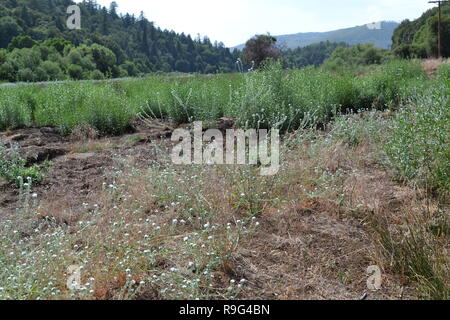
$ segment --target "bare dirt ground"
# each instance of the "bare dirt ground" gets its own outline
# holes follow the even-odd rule
[[[367,222],[363,216],[341,215],[340,208],[312,199],[293,203],[281,208],[267,208],[259,219],[261,226],[250,238],[242,241],[233,256],[219,273],[218,281],[226,283],[232,278],[246,278],[248,282],[240,297],[244,299],[343,299],[357,300],[362,298],[373,299],[409,299],[414,297],[411,289],[399,279],[392,275],[384,275],[382,290],[375,292],[368,291],[366,282],[369,276],[365,269],[374,262],[374,241],[367,227]],[[174,129],[169,126],[158,124],[153,127],[137,126],[135,133],[117,137],[97,139],[86,143],[74,142],[69,138],[60,136],[56,130],[51,128],[31,128],[0,134],[0,139],[5,143],[18,143],[29,164],[51,160],[52,164],[44,181],[32,189],[41,198],[41,210],[66,212],[61,223],[70,224],[72,220],[76,221],[84,203],[92,203],[92,198],[96,196],[111,171],[118,170],[115,158],[130,156],[134,159],[134,165],[144,167],[156,159],[152,156],[158,144],[170,144],[169,136]],[[353,199],[355,207],[363,205],[376,211],[393,210],[403,201],[407,201],[406,193],[383,172],[372,168],[360,173],[354,181],[349,181],[349,188],[359,188],[360,192]],[[0,187],[0,219],[14,214],[18,204],[18,191],[4,182]]]
[[[91,196],[95,195],[105,181],[105,175],[114,168],[114,157],[132,155],[135,160],[136,165],[142,166],[150,161],[155,160],[152,156],[155,146],[152,142],[157,141],[163,143],[165,138],[172,132],[174,128],[157,126],[150,128],[137,125],[135,133],[122,136],[87,141],[85,142],[73,141],[69,138],[60,136],[55,128],[28,128],[6,133],[0,133],[0,141],[8,145],[12,143],[20,145],[21,154],[27,159],[28,165],[39,163],[49,160],[52,164],[43,182],[33,187],[33,192],[38,193],[43,200],[45,206],[51,206],[57,210],[56,206],[61,206],[75,213],[85,202],[89,202]],[[18,190],[3,182],[0,186],[0,217],[14,213],[18,199]]]

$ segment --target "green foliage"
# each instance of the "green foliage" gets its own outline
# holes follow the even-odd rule
[[[241,127],[262,128],[279,128],[283,130],[293,130],[307,126],[323,126],[338,114],[376,108],[382,110],[396,107],[407,102],[409,97],[419,92],[423,92],[431,86],[419,63],[407,61],[393,61],[374,70],[366,75],[358,76],[350,72],[335,73],[322,68],[311,67],[299,70],[284,70],[280,63],[268,64],[261,70],[240,74],[209,76],[198,75],[194,76],[179,75],[165,76],[153,76],[140,79],[132,79],[103,83],[72,83],[53,85],[41,88],[33,86],[21,87],[8,89],[19,108],[15,110],[6,98],[2,105],[6,115],[3,128],[26,125],[33,121],[38,125],[58,126],[66,135],[77,125],[88,124],[104,134],[119,134],[126,131],[132,119],[139,115],[145,117],[167,118],[176,123],[185,123],[193,121],[202,121],[213,122],[221,117],[235,118]],[[100,78],[104,75],[98,70],[93,70],[91,77]],[[75,67],[69,66],[73,73],[81,71]],[[16,112],[18,116],[12,117],[12,112]]]
[[[35,120],[37,125],[44,126],[54,126],[59,128],[63,134],[69,134],[74,127],[81,125],[89,125],[103,134],[121,134],[128,130],[132,116],[131,112],[124,98],[116,92],[110,84],[103,84],[95,85],[87,83],[73,83],[66,85],[53,85],[46,88],[36,94],[36,101]]]
[[[193,40],[191,36],[157,28],[142,15],[137,18],[131,14],[119,15],[115,13],[117,9],[110,11],[93,1],[84,1],[79,3],[83,18],[82,30],[69,30],[65,25],[67,17],[66,8],[75,2],[68,0],[37,1],[33,0],[15,0],[2,2],[0,20],[0,48],[7,48],[11,51],[34,48],[41,53],[41,60],[57,62],[65,77],[70,76],[74,79],[94,79],[128,76],[135,76],[157,71],[172,72],[170,71],[209,73],[226,72],[233,71],[235,62],[239,55],[238,51],[232,52],[221,43],[212,43],[207,37]],[[0,79],[16,82],[19,77],[28,81],[38,81],[53,77],[46,74],[38,63],[32,66],[24,66],[15,63],[15,57],[11,58],[5,65],[0,56]],[[69,66],[76,65],[84,70],[80,73],[78,68]],[[38,75],[30,76],[30,70]],[[103,73],[101,77],[96,69]]]
[[[301,47],[294,49],[289,49],[283,52],[283,58],[285,66],[289,68],[300,68],[308,66],[318,66],[322,65],[324,61],[330,57],[337,47],[344,47],[348,46],[344,43],[337,43],[327,41],[309,45],[305,47]]]
[[[387,108],[397,106],[407,98],[409,93],[422,85],[426,77],[419,64],[411,62],[394,61],[363,77],[357,78],[352,73],[346,72],[339,74],[322,69],[307,68],[294,71],[284,71],[277,65],[270,66],[261,71],[244,74],[245,81],[238,89],[233,92],[229,114],[238,119],[240,125],[254,127],[278,127],[282,129],[296,129],[306,125],[324,125],[338,113],[370,109],[374,107],[383,110]]]
[[[448,64],[443,64],[438,68],[437,73],[438,78],[442,79],[443,80],[450,80],[450,64],[446,63]]]
[[[361,82],[365,97],[372,101],[372,106],[382,110],[398,106],[401,102],[409,97],[410,89],[414,90],[425,82],[426,76],[419,62],[399,61],[393,61],[385,65],[377,72],[371,73],[365,80]]]
[[[37,43],[31,48],[26,47],[13,49],[9,54],[2,53],[0,61],[0,77],[10,81],[22,81],[26,82],[43,81],[63,80],[69,77],[76,80],[85,79],[91,79],[100,80],[110,77],[117,77],[125,74],[123,70],[116,66],[116,57],[112,51],[107,48],[97,44],[89,46],[84,45],[74,48],[68,41],[61,39],[52,39],[41,43]]]
[[[11,40],[12,39],[16,36],[23,32],[22,28],[20,26],[13,18],[8,16],[5,16],[0,18],[0,48],[6,48]]]
[[[41,167],[39,165],[35,165],[31,167],[26,167],[26,160],[21,157],[17,147],[13,147],[8,149],[0,145],[0,177],[1,177],[11,183],[15,183],[18,188],[22,184],[24,180],[27,181],[31,179],[32,182],[37,183],[41,182],[44,178],[44,174]]]
[[[431,215],[430,212],[422,212],[419,216],[407,218],[404,225],[390,224],[386,220],[383,223],[375,222],[373,227],[380,237],[381,248],[386,260],[388,261],[394,272],[401,274],[416,283],[418,292],[421,298],[425,299],[440,300],[448,300],[450,295],[448,283],[448,264],[444,253],[448,244],[447,238],[448,236],[449,224],[448,215],[442,209]]]
[[[13,38],[9,44],[8,47],[8,51],[11,51],[15,49],[31,48],[37,44],[37,41],[33,40],[30,36],[18,36],[14,38]]]
[[[47,80],[63,80],[65,77],[60,67],[56,62],[49,61],[45,61],[41,63],[40,68],[42,68],[43,74],[44,76],[44,73],[47,77],[46,81]]]
[[[427,11],[419,18],[413,21],[405,20],[400,25],[395,31],[393,37],[393,45],[392,47],[396,55],[401,58],[424,58],[437,56],[438,13],[438,8],[434,8]],[[450,58],[450,5],[444,4],[442,7],[442,35],[443,55]]]
[[[406,180],[414,180],[425,186],[430,190],[438,192],[443,195],[448,195],[450,188],[450,170],[449,135],[450,113],[449,84],[442,81],[435,84],[435,88],[430,89],[421,94],[417,94],[411,101],[412,106],[401,110],[396,117],[390,138],[386,147],[393,166],[397,169],[400,176]]]
[[[25,101],[20,98],[13,90],[8,89],[0,90],[0,130],[13,129],[31,125],[31,113]]]
[[[366,141],[371,141],[377,144],[383,141],[384,136],[386,129],[389,125],[391,121],[385,120],[379,111],[370,111],[358,114],[338,117],[332,122],[330,123],[329,128],[330,135],[339,139],[351,147],[355,147]]]
[[[375,47],[373,44],[358,44],[358,45],[346,47],[344,46],[337,47],[335,51],[332,54],[330,58],[325,61],[324,68],[331,70],[352,69],[359,66],[364,66],[376,64],[381,64],[389,59],[389,51]]]

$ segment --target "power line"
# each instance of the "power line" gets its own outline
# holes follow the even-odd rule
[[[438,0],[436,1],[429,1],[429,3],[438,4],[439,17],[438,18],[438,58],[442,58],[443,57],[442,46],[442,28],[441,26],[442,14],[441,12],[442,4],[445,4],[450,3],[450,1],[448,0]]]

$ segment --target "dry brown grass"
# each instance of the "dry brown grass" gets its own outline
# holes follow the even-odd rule
[[[163,150],[158,162],[147,168],[138,167],[135,151],[128,157],[120,157],[102,178],[106,182],[89,185],[89,194],[73,199],[46,194],[36,211],[36,215],[28,218],[16,217],[24,227],[13,226],[27,231],[26,236],[34,251],[62,252],[51,264],[47,256],[34,258],[34,269],[42,268],[42,274],[37,274],[38,286],[48,286],[48,282],[57,283],[50,291],[58,298],[87,299],[231,299],[358,299],[369,291],[369,299],[410,299],[419,296],[436,298],[448,284],[429,280],[448,273],[448,245],[442,221],[442,206],[420,190],[397,184],[381,165],[378,155],[380,147],[370,136],[361,138],[356,146],[321,131],[304,131],[285,138],[281,172],[273,177],[260,177],[256,167],[198,166],[173,166]],[[84,265],[82,283],[91,282],[84,292],[72,292],[65,287],[66,267],[72,264]],[[367,266],[379,265],[383,272],[382,290],[372,292],[367,289]],[[409,230],[426,236],[423,241],[407,242]],[[411,250],[422,253],[421,263],[425,262],[428,274],[416,267],[418,261]],[[97,161],[80,164],[80,170],[95,166]],[[229,283],[246,279],[242,287]],[[437,231],[437,238],[429,235],[430,228]],[[32,231],[37,225],[41,233],[35,236]],[[82,209],[75,201],[87,202]],[[417,244],[426,244],[419,252]]]
[[[319,139],[311,144],[307,138],[290,150],[284,162],[286,166],[282,171],[270,193],[279,200],[263,210],[261,217],[262,228],[247,242],[242,243],[239,251],[234,256],[235,267],[249,279],[249,287],[244,291],[247,298],[306,299],[358,299],[367,291],[366,282],[368,276],[365,272],[368,266],[376,264],[383,268],[384,264],[376,247],[375,236],[369,226],[370,218],[373,212],[382,212],[381,207],[391,208],[393,201],[385,202],[395,184],[388,175],[374,168],[374,146],[367,142],[361,143],[357,148],[351,148],[341,141],[328,141]],[[401,282],[388,268],[384,268],[383,281],[383,290],[369,294],[370,299],[397,299],[410,298],[413,293],[410,286]]]
[[[422,65],[424,69],[430,78],[434,76],[435,75],[438,68],[443,64],[450,64],[450,59],[427,59],[422,61]]]

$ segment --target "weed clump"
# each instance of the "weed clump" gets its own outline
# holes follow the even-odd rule
[[[13,146],[12,148],[8,149],[0,145],[0,177],[4,178],[7,182],[14,183],[18,187],[20,187],[24,179],[31,179],[34,183],[38,183],[42,181],[45,177],[44,173],[45,167],[49,167],[47,162],[44,166],[34,165],[28,168],[26,165],[26,160],[21,157],[18,150],[18,146]]]

